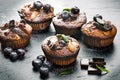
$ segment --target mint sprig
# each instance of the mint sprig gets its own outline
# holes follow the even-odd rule
[[[71,8],[67,8],[63,9],[63,11],[66,11],[71,12]]]
[[[56,34],[57,37],[60,38],[67,43],[69,42],[69,38],[63,34]]]
[[[105,68],[101,67],[97,65],[96,66],[97,68],[103,72],[107,73],[111,72]]]
[[[72,74],[73,72],[73,70],[71,69],[67,69],[62,71],[59,73],[60,76]]]

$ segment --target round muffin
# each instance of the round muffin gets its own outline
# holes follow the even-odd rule
[[[51,36],[47,38],[44,40],[42,45],[41,46],[44,53],[47,59],[51,62],[56,65],[63,66],[69,65],[70,64],[76,61],[77,56],[79,52],[80,48],[79,42],[75,39],[71,37],[67,36],[66,36],[63,34],[56,34],[56,36]]]
[[[78,7],[74,7],[72,8],[67,8],[63,9],[63,11],[57,14],[53,19],[53,24],[55,28],[56,32],[56,33],[61,34],[63,34],[73,36],[77,35],[81,33],[79,29],[81,28],[83,24],[85,24],[87,20],[86,15],[85,13],[80,13],[80,9]]]
[[[92,47],[98,47],[98,48],[102,47],[106,47],[112,44],[115,36],[117,32],[117,30],[115,26],[109,21],[103,20],[101,15],[97,14],[97,15],[93,17],[93,21],[91,21],[84,25],[83,26],[81,29],[83,36],[83,41],[87,44]]]
[[[1,47],[3,48],[10,47],[14,49],[21,48],[25,47],[29,42],[31,35],[32,31],[32,27],[30,25],[26,24],[27,23],[23,20],[20,21],[22,22],[16,22],[15,20],[11,20],[11,22],[10,20],[8,24],[7,22],[4,26],[0,27],[0,37]]]
[[[18,11],[20,17],[25,20],[28,24],[30,24],[34,31],[41,31],[39,32],[48,30],[53,17],[54,17],[54,8],[49,4],[44,4],[39,1],[36,1],[32,4],[25,5],[23,8],[22,7],[20,11]]]

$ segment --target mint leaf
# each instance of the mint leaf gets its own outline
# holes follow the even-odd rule
[[[97,68],[103,72],[109,73],[110,71],[105,68],[101,67],[97,65],[96,66]]]
[[[73,73],[73,70],[71,69],[67,69],[62,71],[58,74],[61,76],[66,75]]]
[[[67,8],[63,9],[63,11],[66,11],[71,12],[71,8]]]
[[[63,34],[60,36],[62,36],[62,40],[64,40],[67,44],[69,41],[68,37]]]
[[[59,39],[60,38],[67,43],[69,42],[69,38],[63,34],[58,34],[56,35]]]

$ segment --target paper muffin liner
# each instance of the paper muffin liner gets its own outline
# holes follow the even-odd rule
[[[29,22],[25,21],[30,25],[31,25],[33,31],[43,31],[48,30],[52,20],[51,18],[50,20],[42,22],[36,22],[38,23],[34,22]]]
[[[77,28],[79,27],[75,28],[76,27],[72,28],[67,28],[64,26],[59,26],[53,23],[55,29],[57,34],[63,34],[73,36],[77,35],[81,35],[81,29],[80,31],[81,27]]]
[[[109,37],[104,39],[105,38],[96,38],[89,36],[88,36],[84,34],[83,34],[82,38],[85,43],[90,46],[93,47],[101,48],[102,47],[107,47],[112,44],[114,39],[115,35],[113,37]]]
[[[6,40],[8,41],[5,40],[1,42],[1,46],[2,48],[9,47],[10,47],[14,49],[22,48],[28,45],[29,41],[30,41],[30,37],[26,37],[28,38],[23,38],[16,40]]]
[[[55,56],[51,55],[45,51],[43,50],[46,57],[49,61],[55,65],[62,66],[67,66],[71,64],[76,61],[79,50],[74,54],[73,55],[69,55],[61,57],[56,56],[54,55]]]

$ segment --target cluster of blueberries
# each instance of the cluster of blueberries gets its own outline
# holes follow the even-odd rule
[[[33,5],[33,7],[37,10],[39,10],[43,7],[44,12],[48,13],[50,10],[51,5],[47,4],[43,5],[40,1],[35,1]]]
[[[21,48],[22,49],[17,49],[15,50],[9,47],[7,47],[3,49],[3,53],[5,57],[10,59],[12,61],[16,61],[18,59],[22,60],[22,58],[23,60],[26,52],[26,50],[25,50]]]
[[[79,14],[80,10],[79,8],[75,6],[76,7],[74,7],[70,9],[64,9],[61,15],[61,16],[63,20],[67,20],[68,18],[72,18],[72,19],[76,17],[75,14]]]
[[[32,61],[33,70],[35,71],[39,71],[40,75],[41,78],[44,79],[48,78],[49,76],[49,72],[51,71],[52,67],[52,63],[51,63],[48,61],[47,60],[45,56],[41,55],[40,55],[36,57],[37,58]]]

